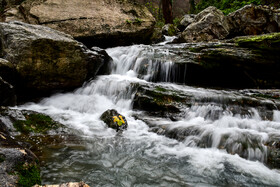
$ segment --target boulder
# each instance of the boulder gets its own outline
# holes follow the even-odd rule
[[[43,94],[47,94],[56,90],[63,90],[72,89],[80,86],[87,80],[95,76],[100,68],[106,61],[98,51],[92,51],[88,49],[82,44],[74,40],[71,36],[44,26],[32,25],[20,22],[11,22],[9,23],[0,23],[0,32],[1,50],[0,57],[9,61],[14,67],[19,78],[17,85],[19,85],[17,89],[21,95],[31,96]]]
[[[170,53],[168,58],[173,59],[174,65],[172,65],[170,72],[171,82],[185,83],[189,85],[210,87],[233,88],[280,88],[280,64],[278,63],[280,58],[279,49],[280,44],[279,41],[280,33],[273,33],[264,35],[236,37],[230,40],[226,40],[218,42],[196,43],[185,44],[184,48],[169,48]]]
[[[17,101],[16,97],[17,98],[15,94],[15,90],[13,86],[7,82],[5,81],[0,77],[0,106],[12,106],[16,105],[16,99]]]
[[[180,24],[176,27],[182,32],[183,32],[187,26],[188,26],[193,23],[195,19],[194,19],[196,15],[194,14],[188,14],[184,15],[180,22]]]
[[[210,6],[195,16],[194,21],[192,24],[188,25],[186,29],[184,31],[181,36],[181,40],[185,42],[192,42],[211,41],[217,39],[222,40],[220,39],[224,39],[228,36],[229,32],[229,27],[228,22],[225,15],[221,11],[216,8],[212,6]]]
[[[175,36],[177,32],[177,28],[172,24],[167,24],[163,26],[162,29],[162,34],[168,36]]]
[[[116,110],[112,109],[110,110],[108,110],[103,113],[100,118],[105,123],[111,128],[116,129],[117,133],[120,129],[121,131],[127,129],[128,125],[128,124],[124,116],[118,113]]]
[[[74,0],[41,0],[37,1],[27,0],[19,5],[8,10],[2,16],[5,21],[17,20],[35,24],[44,25],[71,35],[84,43],[88,46],[99,46],[103,47],[125,45],[135,43],[139,43],[148,42],[150,37],[152,34],[155,22],[154,18],[147,8],[132,1],[128,0],[112,0],[108,1],[98,0],[93,1],[89,0],[78,1]]]
[[[279,32],[280,30],[280,10],[276,10],[271,7],[265,6],[257,6],[252,4],[250,5],[244,6],[244,7],[232,13],[227,16],[228,23],[230,30],[230,35],[229,37],[239,36],[250,35],[256,35],[275,32]]]

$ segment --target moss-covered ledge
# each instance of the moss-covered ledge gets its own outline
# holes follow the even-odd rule
[[[253,36],[247,36],[237,37],[233,39],[233,42],[237,44],[238,46],[242,47],[258,49],[262,50],[277,51],[279,52],[280,48],[280,32],[276,33],[274,33],[261,35]]]

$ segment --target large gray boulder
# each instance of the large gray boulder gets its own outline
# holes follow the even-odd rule
[[[81,1],[71,0],[42,0],[36,1],[30,0],[26,0],[18,6],[8,9],[2,16],[5,21],[17,20],[29,23],[44,25],[71,35],[75,38],[80,40],[88,46],[112,46],[135,43],[141,43],[147,41],[152,34],[155,22],[154,18],[147,8],[132,1],[128,0],[113,0],[109,1],[99,0],[85,0]]]
[[[216,8],[212,6],[210,6],[201,12],[194,18],[194,22],[192,24],[188,25],[186,29],[184,31],[181,36],[181,40],[185,42],[195,42],[208,41],[212,41],[216,39],[225,39],[229,33],[229,27],[228,22],[225,15],[221,11]]]
[[[244,6],[244,7],[228,15],[227,18],[229,24],[230,30],[230,35],[231,37],[235,36],[252,35],[256,35],[275,32],[279,32],[280,30],[280,10],[276,10],[271,7],[265,6],[256,6],[252,4],[250,5]]]
[[[61,90],[72,89],[81,86],[86,80],[95,76],[99,69],[104,64],[104,60],[97,51],[92,51],[88,49],[82,44],[74,40],[71,36],[44,26],[32,25],[20,22],[11,22],[9,23],[0,23],[0,38],[1,48],[0,57],[9,61],[14,67],[19,77],[17,84],[18,86],[18,90],[27,92],[31,94],[44,93],[51,92],[55,90]]]

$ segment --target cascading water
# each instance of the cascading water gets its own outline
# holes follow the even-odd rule
[[[39,103],[29,103],[19,107],[21,108],[46,113],[56,120],[77,131],[76,135],[80,137],[80,144],[69,144],[59,147],[45,147],[46,154],[43,158],[42,177],[43,183],[50,184],[83,180],[91,186],[280,186],[280,171],[270,169],[263,164],[267,158],[267,151],[265,143],[271,137],[280,138],[280,111],[274,111],[272,121],[263,120],[256,109],[249,107],[247,115],[242,115],[237,112],[233,112],[230,107],[226,107],[209,101],[201,106],[195,103],[211,96],[218,100],[223,100],[223,95],[230,95],[235,93],[196,88],[168,83],[152,83],[148,81],[176,82],[175,74],[179,72],[174,66],[172,52],[162,45],[153,46],[135,45],[133,46],[107,49],[108,54],[114,59],[112,74],[100,76],[71,93],[59,94],[43,100]],[[177,120],[173,121],[168,118],[160,117],[152,117],[144,112],[133,110],[133,102],[137,85],[160,86],[186,93],[195,95],[193,105],[183,108]],[[115,109],[126,117],[129,125],[127,130],[120,135],[113,130],[108,128],[99,118],[106,109]],[[170,131],[176,129],[178,134],[183,133],[183,139],[176,140],[152,132],[146,122],[152,123]],[[143,117],[143,119],[135,118],[135,114]],[[182,44],[174,47],[181,48]]]

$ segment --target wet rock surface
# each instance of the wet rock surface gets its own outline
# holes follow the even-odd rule
[[[150,131],[174,139],[185,142],[189,142],[191,146],[203,148],[215,147],[226,150],[229,154],[237,154],[242,157],[251,160],[257,160],[262,162],[273,168],[279,168],[279,154],[277,138],[273,134],[267,139],[261,140],[262,137],[253,135],[253,132],[243,133],[236,137],[234,132],[228,131],[217,133],[220,137],[217,141],[213,131],[218,127],[210,125],[216,121],[224,121],[226,123],[227,118],[233,117],[240,118],[240,124],[230,124],[234,127],[235,125],[241,128],[247,128],[246,119],[256,118],[269,121],[274,119],[274,112],[280,109],[280,103],[278,90],[248,90],[232,91],[206,90],[201,90],[201,93],[187,88],[183,89],[170,87],[163,85],[155,88],[144,85],[140,85],[136,93],[133,107],[146,112],[139,115],[135,115],[136,119],[144,121],[150,127]],[[195,125],[195,122],[187,121],[195,116],[203,120],[201,121],[202,125]],[[257,129],[266,128],[264,123],[264,127],[257,127]]]
[[[5,107],[1,107],[0,112],[0,179],[0,185],[3,186],[32,186],[36,184],[41,184],[40,169],[38,157],[42,159],[46,148],[60,145],[64,145],[68,142],[77,142],[82,141],[77,139],[69,129],[67,129],[61,124],[53,120],[48,116],[33,111],[10,109]]]
[[[88,49],[82,44],[76,41],[70,36],[46,27],[35,25],[26,24],[21,22],[13,22],[9,23],[0,23],[0,39],[3,45],[2,46],[1,57],[9,61],[13,65],[18,77],[15,84],[18,94],[27,97],[31,97],[35,95],[45,95],[53,92],[56,90],[63,90],[72,89],[80,86],[87,80],[95,76],[102,65],[105,64],[109,57],[106,57],[98,51],[92,51]]]
[[[111,128],[116,129],[117,133],[118,131],[122,131],[126,129],[127,129],[128,125],[127,121],[124,116],[117,112],[116,110],[112,109],[110,110],[108,110],[103,113],[100,118],[105,123]]]

